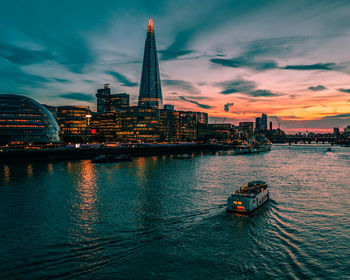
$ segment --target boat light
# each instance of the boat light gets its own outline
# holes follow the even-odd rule
[[[244,210],[246,208],[243,206],[237,206],[237,209],[240,210]]]

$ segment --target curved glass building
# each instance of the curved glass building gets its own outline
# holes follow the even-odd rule
[[[50,143],[59,141],[59,127],[52,115],[46,108],[34,100],[25,96],[10,94],[0,94],[0,143],[5,144]]]

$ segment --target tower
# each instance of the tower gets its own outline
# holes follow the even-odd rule
[[[141,107],[150,107],[162,109],[163,107],[161,87],[156,46],[153,21],[151,18],[148,23],[147,32],[147,37],[146,37],[144,53],[142,69],[139,97],[138,106]]]
[[[109,112],[111,108],[110,99],[111,94],[110,91],[109,84],[105,84],[103,89],[98,89],[96,94],[97,100],[97,112],[100,113]]]

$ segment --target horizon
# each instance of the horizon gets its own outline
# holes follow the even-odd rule
[[[24,9],[18,10],[15,3],[6,4],[0,15],[4,28],[0,31],[3,39],[0,43],[0,78],[1,82],[0,93],[10,93],[24,95],[49,105],[86,105],[96,109],[95,92],[105,83],[110,83],[112,93],[125,92],[130,95],[131,106],[137,104],[142,62],[142,55],[148,20],[153,18],[156,39],[164,104],[173,104],[177,110],[200,111],[208,113],[211,123],[222,122],[237,124],[241,121],[250,121],[266,112],[275,129],[279,124],[287,132],[331,132],[333,127],[343,128],[350,124],[350,63],[346,54],[346,47],[350,41],[350,27],[347,19],[350,3],[339,1],[310,2],[298,1],[292,3],[285,1],[247,1],[243,3],[236,1],[220,1],[214,5],[208,1],[199,6],[196,2],[186,3],[187,10],[176,9],[173,3],[156,1],[149,5],[137,1],[123,5],[113,2],[98,8],[102,11],[97,15],[94,2],[80,2],[70,3],[63,1],[59,6],[39,1],[35,6],[22,2]],[[82,12],[76,17],[74,5],[78,5]],[[33,15],[30,19],[25,16],[27,12]]]

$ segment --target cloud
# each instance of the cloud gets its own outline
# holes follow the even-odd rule
[[[166,80],[162,80],[162,84],[167,87],[177,90],[188,92],[194,94],[200,94],[200,90],[189,82],[183,80],[179,80],[165,79]]]
[[[43,50],[32,50],[19,47],[6,44],[0,44],[0,56],[15,64],[22,65],[26,65],[42,63],[48,60],[52,60],[54,57],[49,51]]]
[[[160,60],[172,60],[182,56],[184,56],[196,52],[193,50],[189,50],[191,49],[185,50],[174,50],[173,47],[168,48],[170,49],[161,50],[157,52],[160,54]]]
[[[316,63],[318,64],[302,65],[288,65],[284,67],[282,67],[282,69],[293,70],[334,70],[335,68],[335,63]]]
[[[218,58],[210,59],[210,62],[224,66],[228,67],[237,68],[244,67],[251,68],[255,70],[261,70],[259,71],[268,70],[279,68],[278,67],[277,63],[271,60],[269,60],[261,61],[246,57],[236,57],[238,58],[226,59]]]
[[[311,86],[307,89],[314,91],[321,91],[327,89],[326,87],[322,85],[317,85],[319,86]]]
[[[59,95],[60,97],[73,100],[86,101],[93,101],[95,98],[91,95],[81,93],[77,93],[75,92],[73,93],[68,93]]]
[[[274,69],[278,69],[280,68],[275,60],[273,60],[269,57],[275,57],[279,55],[284,55],[291,52],[293,46],[297,43],[304,42],[307,38],[300,36],[295,36],[293,37],[287,37],[273,38],[254,40],[250,42],[243,44],[243,50],[238,57],[230,58],[223,58],[223,54],[218,54],[216,58],[210,59],[210,62],[221,65],[226,67],[239,68],[249,68],[253,69],[257,71],[261,71]],[[268,58],[264,58],[267,56]]]
[[[333,115],[322,117],[325,119],[350,119],[350,113],[345,113],[343,114]]]
[[[67,83],[71,82],[71,81],[67,79],[55,78],[53,79],[56,81],[62,83]]]
[[[215,86],[223,88],[223,90],[219,93],[224,94],[226,94],[239,93],[254,97],[266,97],[279,96],[279,94],[274,93],[269,90],[263,89],[258,89],[256,88],[257,86],[255,82],[241,79],[236,79],[238,80],[234,80],[223,82],[215,83]]]
[[[256,90],[246,94],[254,97],[258,97],[279,96],[279,94],[274,93],[269,90],[264,89],[262,90],[258,89],[260,90]]]
[[[212,107],[212,106],[204,104],[202,104],[196,101],[187,99],[187,98],[183,96],[179,96],[180,99],[187,102],[192,103],[196,105],[201,108],[206,109],[211,109]]]
[[[350,93],[350,89],[339,88],[338,91],[341,92],[346,93]]]
[[[233,104],[235,103],[226,103],[224,106],[224,111],[227,112],[228,112],[230,107],[235,105]]]
[[[223,89],[220,93],[225,94],[239,93],[243,93],[250,92],[256,89],[256,83],[252,81],[243,80],[241,79],[236,79],[238,80],[234,80],[228,81],[215,83],[215,86],[220,87],[224,88]]]
[[[104,73],[111,75],[115,78],[120,82],[122,86],[129,87],[134,87],[138,85],[138,83],[130,81],[126,76],[122,74],[115,71],[107,71]]]

